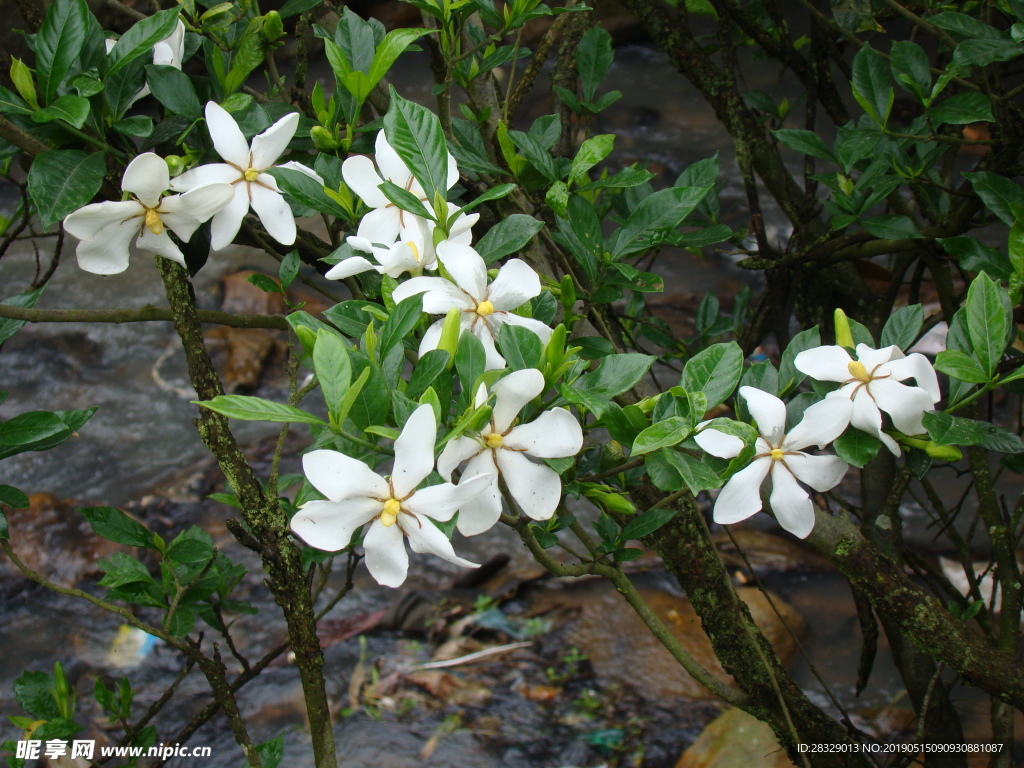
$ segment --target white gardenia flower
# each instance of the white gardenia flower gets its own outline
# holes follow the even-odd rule
[[[388,246],[397,241],[413,241],[423,257],[433,254],[432,236],[435,223],[400,209],[391,202],[379,188],[385,181],[389,181],[417,196],[430,211],[433,205],[412,173],[387,141],[384,132],[379,131],[375,143],[375,164],[366,156],[358,155],[347,158],[343,163],[342,172],[345,182],[372,210],[363,217],[357,230],[357,236],[373,244]],[[468,245],[471,241],[470,227],[479,219],[479,213],[459,216],[448,237]],[[447,190],[457,183],[459,174],[455,160],[448,152]],[[448,203],[448,217],[452,216],[458,208]],[[424,259],[432,265],[433,259]]]
[[[398,240],[388,247],[375,245],[365,237],[349,236],[346,241],[354,250],[374,255],[376,264],[361,256],[350,257],[333,266],[324,276],[328,279],[341,279],[372,270],[396,278],[406,272],[418,277],[424,269],[437,270],[436,251],[432,241],[436,222],[406,214],[414,220],[403,226],[401,234],[407,240]],[[479,218],[479,214],[459,216],[445,240],[469,246],[472,241],[471,225]],[[448,203],[448,218],[459,210],[453,203]]]
[[[163,196],[169,185],[169,172],[165,161],[154,153],[145,153],[135,158],[124,171],[122,189],[132,195],[132,200],[111,201],[88,205],[68,215],[64,220],[64,230],[81,241],[76,250],[79,265],[83,270],[102,275],[122,273],[129,264],[129,247],[133,240],[139,248],[167,258],[185,266],[183,253],[167,234],[168,228],[186,243],[200,225],[227,205],[232,198],[233,191],[230,185],[221,183],[198,187],[184,194]]]
[[[211,245],[214,250],[224,249],[233,241],[247,212],[252,208],[271,237],[283,245],[292,245],[297,237],[295,219],[274,178],[265,172],[274,166],[303,172],[323,185],[322,177],[298,162],[275,163],[285,151],[299,123],[299,114],[294,112],[283,117],[262,133],[254,137],[250,147],[238,125],[228,112],[214,102],[208,102],[205,111],[207,126],[215,148],[225,162],[202,165],[185,172],[172,181],[172,188],[180,192],[211,183],[228,183],[234,185],[234,196],[228,205],[212,218]]]
[[[746,519],[762,509],[760,487],[770,472],[772,478],[771,507],[780,525],[795,536],[805,538],[812,530],[814,523],[813,506],[808,493],[798,483],[804,483],[821,492],[834,488],[846,473],[849,466],[835,455],[809,455],[802,450],[813,444],[823,448],[839,436],[849,423],[852,404],[845,400],[824,400],[807,408],[801,421],[789,433],[785,433],[786,405],[778,398],[754,387],[744,386],[739,391],[755,421],[760,434],[755,443],[756,454],[749,465],[732,476],[717,497],[713,514],[716,523],[732,524]],[[707,452],[722,458],[736,458],[743,446],[742,440],[708,427],[695,436],[697,443]]]
[[[432,407],[426,403],[415,410],[395,442],[394,470],[389,478],[381,477],[362,462],[333,450],[315,450],[303,456],[303,469],[311,484],[327,498],[305,503],[291,521],[291,529],[311,546],[326,551],[336,551],[348,546],[355,531],[370,522],[363,541],[369,573],[380,585],[398,587],[406,580],[408,557],[404,542],[406,536],[414,552],[428,552],[457,565],[474,568],[478,565],[456,556],[448,538],[431,521],[449,521],[459,508],[486,486],[486,478],[469,479],[457,485],[446,483],[417,490],[417,486],[434,468],[433,454],[437,427]]]
[[[480,339],[486,354],[486,371],[505,368],[505,361],[494,346],[500,325],[507,323],[528,328],[546,344],[552,332],[551,328],[536,320],[515,315],[512,311],[540,293],[541,287],[537,273],[522,260],[512,259],[505,263],[492,283],[487,283],[487,268],[479,254],[470,246],[444,241],[438,247],[438,254],[444,266],[455,282],[439,277],[415,277],[400,285],[392,295],[396,303],[416,294],[424,293],[423,310],[431,314],[445,314],[454,307],[461,310],[460,331],[470,331]],[[443,318],[430,326],[424,335],[419,348],[420,356],[438,346],[444,322]]]
[[[857,360],[853,360],[847,351],[839,346],[823,346],[803,351],[796,356],[794,364],[797,369],[817,380],[842,383],[841,388],[828,394],[827,398],[849,398],[853,404],[851,422],[854,427],[874,435],[897,457],[902,453],[896,442],[882,430],[882,411],[889,413],[897,430],[909,436],[926,432],[921,419],[924,413],[932,410],[941,397],[936,373],[927,358],[916,352],[906,357],[896,345],[877,350],[860,343],[856,348]],[[898,383],[909,378],[916,379],[918,387]]]
[[[155,44],[152,51],[153,64],[158,65],[171,66],[181,71],[183,64],[186,28],[183,22],[179,19],[175,28],[171,35]],[[132,99],[127,106],[130,107],[137,101],[151,93],[150,87],[146,84]],[[117,41],[108,37],[105,41],[106,53],[110,53]]]
[[[529,424],[516,424],[520,410],[544,390],[544,375],[537,369],[523,369],[510,374],[491,387],[496,399],[490,423],[477,434],[468,433],[448,443],[438,459],[438,471],[444,479],[450,479],[452,470],[465,460],[470,461],[462,473],[462,482],[481,476],[489,479],[483,491],[461,507],[457,528],[463,535],[472,536],[486,531],[498,521],[502,507],[498,478],[502,477],[511,495],[526,514],[535,520],[547,520],[553,515],[561,498],[562,486],[558,473],[544,464],[531,462],[526,456],[541,458],[562,458],[576,455],[582,447],[583,437],[580,425],[574,416],[565,408],[554,408],[544,412]],[[488,393],[482,384],[474,403],[478,407],[487,401]]]

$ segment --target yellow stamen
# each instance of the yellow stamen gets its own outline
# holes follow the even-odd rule
[[[406,244],[410,248],[417,263],[419,263],[421,259],[420,253],[418,248],[414,241],[407,241]]]
[[[160,235],[166,230],[157,211],[151,208],[147,208],[144,221],[147,229],[154,235]]]
[[[475,311],[478,316],[485,317],[491,315],[494,311],[493,304],[489,301],[486,300],[479,303]]]
[[[862,382],[866,383],[870,382],[872,378],[863,363],[856,361],[851,361],[848,365],[848,370],[852,377]]]
[[[776,448],[770,451],[770,456],[773,461],[779,461],[784,458],[785,452],[781,449]]]
[[[497,433],[491,433],[485,436],[485,440],[487,447],[492,449],[501,448],[503,445],[503,436]]]
[[[247,182],[255,181],[260,173],[260,170],[251,167],[244,171],[244,177]]]
[[[395,524],[400,510],[400,502],[393,498],[389,498],[384,504],[383,511],[380,516],[380,521],[385,527],[389,527]]]

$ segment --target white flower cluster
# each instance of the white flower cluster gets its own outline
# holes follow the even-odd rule
[[[457,529],[466,537],[483,533],[497,523],[502,509],[499,477],[522,512],[536,520],[551,519],[561,499],[561,478],[551,467],[527,459],[572,457],[582,449],[583,437],[579,421],[565,408],[552,408],[525,425],[516,423],[521,410],[543,392],[546,380],[538,369],[524,369],[509,373],[494,384],[490,392],[481,384],[473,405],[482,406],[494,395],[493,415],[484,429],[449,441],[437,460],[437,470],[448,483],[414,490],[434,468],[436,424],[431,406],[420,406],[410,417],[395,444],[395,466],[388,481],[375,474],[365,464],[336,451],[320,450],[305,455],[303,466],[310,483],[328,499],[306,503],[292,521],[292,529],[311,546],[332,552],[347,547],[356,531],[369,522],[363,541],[369,572],[381,585],[398,586],[406,579],[408,563],[402,533],[416,552],[429,552],[461,566],[475,565],[455,556],[451,543],[429,520],[448,521],[458,511]],[[460,330],[475,334],[485,350],[487,371],[507,367],[495,344],[501,324],[525,326],[546,343],[553,332],[550,326],[512,312],[542,292],[538,274],[520,259],[507,260],[491,283],[482,257],[471,246],[471,228],[480,215],[459,214],[447,237],[434,247],[435,222],[399,209],[379,190],[386,180],[426,201],[425,192],[380,131],[376,141],[376,165],[364,155],[348,158],[341,169],[346,183],[371,209],[348,242],[355,249],[375,256],[376,264],[361,256],[346,258],[326,274],[334,280],[372,270],[397,278],[407,272],[414,276],[393,291],[395,303],[423,293],[423,311],[442,316],[454,308],[460,310]],[[420,356],[439,346],[444,319],[427,328],[419,348]],[[452,188],[460,176],[454,160],[449,154],[447,187]],[[440,263],[451,279],[420,276],[424,269],[437,270]],[[457,485],[450,484],[452,473],[462,462],[468,462]],[[449,220],[459,209],[448,203]]]
[[[132,199],[87,205],[66,216],[64,223],[65,230],[80,240],[76,251],[80,268],[99,275],[117,274],[128,268],[130,244],[185,265],[183,253],[165,232],[168,228],[186,243],[200,224],[212,218],[211,245],[215,251],[227,247],[236,236],[246,213],[252,208],[273,239],[290,246],[296,239],[295,219],[274,178],[265,172],[274,166],[298,170],[323,183],[318,175],[298,162],[276,163],[293,137],[299,121],[299,113],[290,113],[253,139],[251,146],[230,114],[213,101],[206,104],[206,123],[215,148],[225,162],[197,166],[171,181],[166,161],[151,152],[138,156],[126,167],[121,187]],[[166,194],[169,189],[183,194]]]
[[[936,374],[928,359],[916,352],[906,357],[896,345],[877,350],[860,343],[855,361],[841,346],[822,346],[800,352],[793,361],[798,370],[820,381],[840,383],[840,388],[829,393],[823,400],[807,408],[800,422],[786,433],[786,406],[779,398],[753,387],[740,387],[740,392],[760,434],[755,443],[755,455],[748,465],[731,476],[716,499],[713,515],[716,522],[729,525],[746,519],[762,509],[760,487],[770,473],[772,481],[770,504],[781,527],[804,539],[814,527],[814,513],[811,499],[800,482],[822,493],[838,485],[849,466],[836,455],[808,455],[803,449],[815,444],[822,450],[851,426],[877,437],[894,455],[901,455],[896,441],[882,430],[882,412],[889,414],[897,430],[910,436],[925,432],[921,418],[941,399]],[[707,427],[695,436],[697,443],[710,454],[724,458],[736,458],[745,446],[741,438]],[[914,377],[917,387],[899,383]]]

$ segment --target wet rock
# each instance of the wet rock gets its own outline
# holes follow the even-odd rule
[[[222,281],[223,290],[222,307],[224,311],[239,314],[258,314],[262,315],[283,314],[285,310],[285,303],[280,293],[266,293],[248,281],[250,276],[258,273],[254,270],[243,270],[224,277]]]
[[[727,565],[732,568],[746,569],[748,562],[755,573],[759,574],[788,572],[797,570],[814,571],[828,570],[832,567],[827,559],[791,540],[755,529],[742,526],[730,526],[728,530],[722,530],[715,534],[714,541]]]
[[[254,391],[261,383],[267,368],[280,369],[274,363],[283,362],[286,352],[286,347],[283,341],[275,337],[274,332],[263,329],[248,329],[219,326],[206,332],[205,336],[213,361],[219,372],[227,392]]]
[[[617,684],[634,689],[643,697],[654,700],[676,697],[700,699],[710,698],[710,694],[687,674],[653,636],[637,615],[606,581],[594,580],[570,583],[539,597],[533,611],[560,609],[570,639],[586,657],[602,684]],[[696,613],[689,601],[660,589],[638,585],[642,595],[652,609],[691,653],[700,664],[723,680],[727,676],[714,654]],[[772,600],[785,621],[780,620],[764,595],[757,588],[741,587],[736,591],[749,607],[755,621],[785,663],[797,649],[786,624],[799,636],[803,631],[803,622],[797,611],[773,594]]]
[[[11,548],[28,568],[61,585],[74,585],[86,579],[101,575],[96,561],[102,558],[108,558],[116,551],[129,551],[126,547],[102,538],[94,534],[85,518],[77,512],[74,502],[59,499],[47,493],[37,493],[29,496],[29,508],[15,510],[5,507],[3,511],[9,523]],[[0,592],[12,591],[22,588],[25,584],[19,571],[4,557],[0,562],[0,572],[5,575]]]
[[[761,768],[789,768],[794,765],[779,745],[770,727],[738,709],[729,709],[707,726],[695,742],[681,757],[675,768],[747,768],[753,764]]]

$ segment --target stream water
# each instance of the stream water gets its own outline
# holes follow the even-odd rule
[[[29,409],[100,408],[79,435],[53,451],[18,456],[0,463],[0,480],[30,492],[46,492],[81,505],[130,505],[146,494],[172,497],[171,501],[139,506],[152,525],[203,523],[231,555],[251,568],[241,591],[262,609],[260,618],[239,621],[239,645],[255,655],[284,636],[276,608],[267,598],[257,559],[231,542],[223,528],[224,507],[198,503],[206,489],[181,468],[199,464],[205,455],[194,429],[182,357],[169,322],[123,325],[28,325],[3,347],[0,387],[10,393],[0,412],[6,418]],[[452,727],[425,757],[424,744],[443,730],[451,713],[428,707],[355,713],[338,721],[337,732],[347,766],[537,766],[598,765],[606,755],[579,733],[599,732],[564,707],[549,705],[512,692],[533,674],[527,659],[515,679],[507,669],[492,672],[489,709],[477,713],[473,730]],[[719,150],[728,223],[741,227],[742,193],[727,136],[694,90],[674,74],[661,53],[639,45],[620,47],[605,86],[623,91],[623,99],[593,126],[596,132],[616,132],[618,158],[624,163],[646,158],[669,183],[689,164]],[[82,609],[76,602],[35,589],[18,589],[0,608],[0,713],[15,714],[11,681],[25,668],[49,670],[60,659],[79,683],[81,706],[89,712],[88,692],[97,673],[119,674],[118,665],[127,667],[145,705],[180,671],[175,655],[159,646],[144,654],[116,644],[119,621]],[[815,621],[803,644],[814,667],[845,707],[882,707],[899,697],[900,687],[883,647],[867,701],[852,695],[860,642],[848,589],[839,575],[798,570],[770,577],[769,585],[805,616],[829,616],[828,621]],[[165,304],[159,277],[147,255],[134,255],[129,269],[119,276],[99,277],[76,269],[71,245],[39,305],[48,308],[102,308]],[[297,679],[292,667],[273,667],[241,696],[243,714],[252,719],[257,739],[286,732],[287,765],[310,766]],[[746,279],[727,257],[712,255],[699,259],[680,252],[665,254],[659,263],[669,294],[690,295],[733,290]],[[645,722],[664,723],[675,739],[660,746],[656,736],[649,737],[648,765],[669,765],[714,712],[706,703],[664,712],[648,700],[639,711]],[[276,263],[250,250],[236,249],[210,260],[195,282],[202,306],[217,307],[219,279],[244,267],[276,272]],[[329,690],[338,710],[346,708],[362,652],[354,638],[327,648]],[[360,570],[356,589],[331,613],[332,618],[355,618],[389,606],[395,594],[377,586]],[[161,734],[174,734],[205,700],[206,682],[192,673],[158,722]],[[530,562],[505,530],[460,542],[459,552],[481,563],[499,553],[514,553],[510,569],[527,569]],[[430,654],[397,632],[381,632],[369,636],[366,659],[424,661]],[[239,765],[239,756],[222,721],[215,721],[190,740],[189,746],[212,745],[215,754],[202,762],[211,768]],[[5,295],[24,289],[36,269],[32,245],[23,242],[3,258]],[[408,588],[434,593],[453,574],[439,560],[415,557]],[[394,78],[405,95],[428,100],[424,61],[411,56],[404,59]],[[749,68],[750,86],[793,98],[796,90],[767,66]],[[800,682],[829,707],[808,661],[795,661]],[[243,443],[251,443],[275,431],[271,427],[234,422]],[[562,656],[574,639],[564,636],[562,651],[547,644],[548,658]],[[767,208],[767,224],[780,232],[784,222]],[[619,659],[623,679],[628,679],[633,659]],[[621,720],[627,722],[629,705],[622,704]],[[170,765],[195,764],[181,758]],[[15,736],[9,726],[0,737]]]

